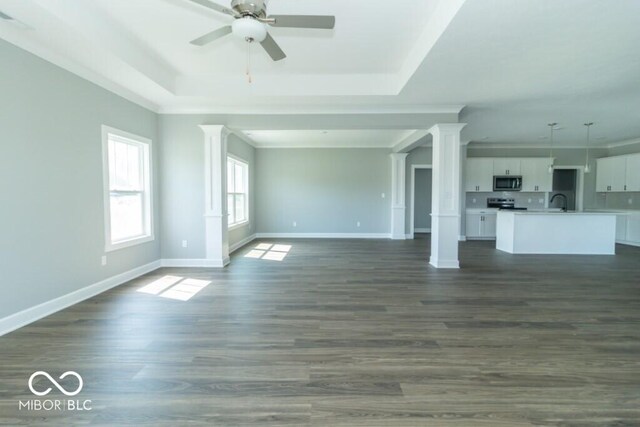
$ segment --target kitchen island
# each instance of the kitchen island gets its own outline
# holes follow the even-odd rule
[[[578,212],[557,212],[513,211],[503,210],[498,212],[497,221],[497,236],[496,249],[513,254],[582,254],[611,255],[615,254],[616,227],[616,215],[612,213]]]

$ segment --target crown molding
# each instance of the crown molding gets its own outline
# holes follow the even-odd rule
[[[608,144],[606,148],[616,148],[630,145],[639,144],[640,144],[640,138],[635,138],[637,139],[626,140]]]
[[[259,148],[259,147],[256,143],[256,142],[251,139],[242,132],[234,129],[230,129],[231,133],[246,143],[255,148]]]
[[[550,144],[525,144],[507,143],[503,144],[497,143],[486,143],[471,141],[468,148],[475,149],[546,149],[550,149]],[[583,145],[554,145],[553,150],[572,149],[606,149],[610,146],[602,145],[593,145],[589,146]]]
[[[370,106],[359,105],[347,106],[342,105],[302,106],[264,106],[250,107],[239,105],[233,105],[223,106],[217,105],[209,107],[183,107],[161,106],[157,112],[164,115],[200,115],[204,114],[219,115],[330,115],[345,114],[349,115],[370,114],[459,114],[465,105],[392,105]]]
[[[254,146],[257,149],[368,149],[387,150],[391,150],[391,147],[387,146],[374,146],[352,145],[325,145],[321,146],[313,145],[278,145],[274,146],[270,145],[261,145],[259,144]]]

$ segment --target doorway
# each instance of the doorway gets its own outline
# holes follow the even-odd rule
[[[577,169],[567,168],[556,168],[553,172],[553,180],[552,191],[549,195],[549,208],[566,208],[567,211],[577,211],[581,210],[581,199],[579,189],[579,179],[580,177]],[[561,195],[565,197],[556,197],[556,195]]]
[[[432,192],[432,169],[431,165],[412,165],[411,184],[410,238],[415,238],[416,234],[431,233]]]

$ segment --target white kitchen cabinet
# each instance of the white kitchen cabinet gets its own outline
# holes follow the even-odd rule
[[[609,191],[612,174],[612,163],[611,158],[601,158],[597,159],[596,166],[596,192],[607,192]]]
[[[480,211],[478,212],[468,212],[466,215],[466,235],[467,239],[496,239],[497,219],[497,211]]]
[[[621,215],[617,215],[616,228],[616,241],[620,242],[621,241],[626,241],[627,239],[627,215],[625,214],[619,214]]]
[[[621,192],[625,191],[627,176],[627,156],[620,156],[616,157],[612,157],[597,159],[596,182],[596,192]]]
[[[481,229],[482,237],[487,238],[495,239],[497,234],[497,213],[484,214],[481,222],[482,224]]]
[[[468,192],[493,192],[493,159],[489,158],[470,158],[467,159],[465,171],[466,173],[466,179],[465,190]]]
[[[626,171],[626,184],[625,191],[640,192],[640,154],[635,154],[627,156]]]
[[[512,175],[521,175],[521,160],[512,158],[495,158],[493,162],[493,174],[498,176],[505,175],[507,176]]]
[[[521,160],[522,188],[522,192],[551,192],[553,185],[553,174],[549,174],[549,167],[551,160],[547,158],[529,158]]]
[[[626,238],[627,242],[628,242],[640,245],[640,213],[634,213],[627,216],[626,233]]]

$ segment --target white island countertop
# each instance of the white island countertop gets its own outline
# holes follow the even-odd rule
[[[615,213],[597,212],[560,212],[538,211],[499,211],[497,219],[497,238],[496,245],[497,249],[510,253],[519,254],[586,254],[609,255],[615,254],[616,222],[616,217]]]

